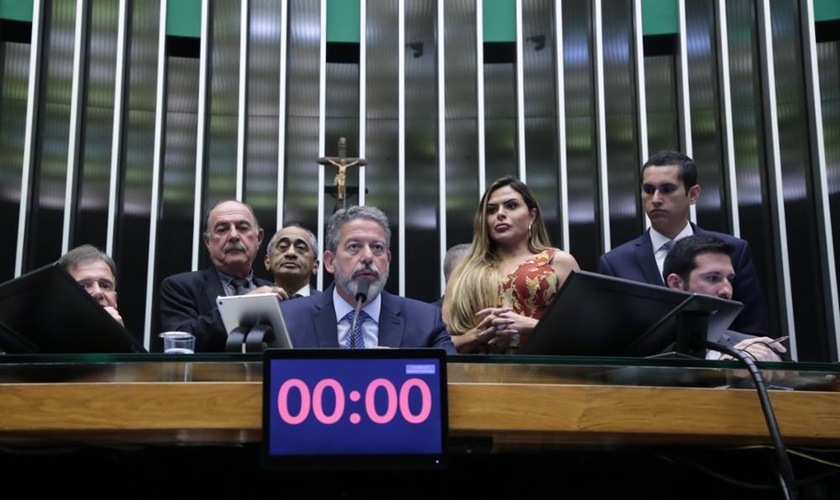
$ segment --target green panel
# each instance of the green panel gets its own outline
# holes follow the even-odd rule
[[[0,0],[0,19],[4,19],[18,21],[32,22],[33,10],[33,0]]]
[[[335,42],[360,43],[360,0],[328,0],[327,5],[327,42]],[[368,8],[375,7],[375,4],[368,3]]]
[[[483,5],[483,28],[484,42],[516,42],[516,6],[515,0],[484,0]]]
[[[836,0],[813,0],[815,22],[823,21],[840,20],[840,1]]]
[[[200,38],[201,28],[201,0],[171,0],[167,2],[167,20],[166,33],[170,36],[178,36],[185,37]]]
[[[679,34],[679,26],[678,0],[643,0],[642,5],[642,12],[643,34],[648,35]]]

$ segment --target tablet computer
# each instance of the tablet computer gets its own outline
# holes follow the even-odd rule
[[[216,301],[226,330],[229,336],[235,332],[246,335],[257,326],[270,326],[273,331],[273,336],[264,340],[266,347],[285,348],[292,348],[293,346],[284,322],[277,295],[272,293],[232,296],[219,296]]]
[[[433,348],[390,349],[266,349],[263,354],[262,463],[266,469],[375,469],[415,468],[440,469],[448,466],[448,432],[447,359],[445,350]]]

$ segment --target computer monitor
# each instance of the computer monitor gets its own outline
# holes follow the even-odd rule
[[[519,354],[647,357],[673,351],[698,357],[705,357],[705,348],[698,349],[681,343],[685,337],[678,332],[701,331],[708,336],[725,331],[744,306],[740,302],[613,277],[585,271],[575,270],[570,274],[522,348]]]
[[[57,262],[22,275],[17,278],[0,284],[0,351],[10,354],[51,353],[127,353],[146,352],[141,342],[110,316],[98,302]]]

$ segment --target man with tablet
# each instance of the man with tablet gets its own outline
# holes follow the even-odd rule
[[[160,291],[160,331],[182,331],[192,333],[196,338],[196,352],[224,352],[228,334],[219,313],[216,300],[218,296],[243,295],[253,293],[274,293],[280,301],[289,298],[289,292],[268,281],[255,276],[252,267],[265,233],[258,223],[253,209],[247,204],[233,200],[226,200],[215,205],[208,215],[203,238],[213,264],[207,269],[177,274],[166,278],[162,281]]]

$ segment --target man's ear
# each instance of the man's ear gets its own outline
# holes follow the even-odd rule
[[[683,280],[677,273],[672,273],[667,276],[666,283],[667,287],[673,289],[683,289]]]
[[[331,274],[335,274],[335,255],[330,251],[328,250],[323,253],[324,266],[325,270]]]
[[[313,262],[312,274],[313,276],[317,276],[318,271],[320,267],[320,261],[317,259],[316,258]]]
[[[266,254],[264,258],[264,264],[265,268],[267,271],[271,271],[270,262],[270,255],[268,254]]]
[[[699,198],[701,190],[700,186],[699,185],[695,185],[690,188],[689,187],[688,195],[689,201],[692,205],[696,203]]]

